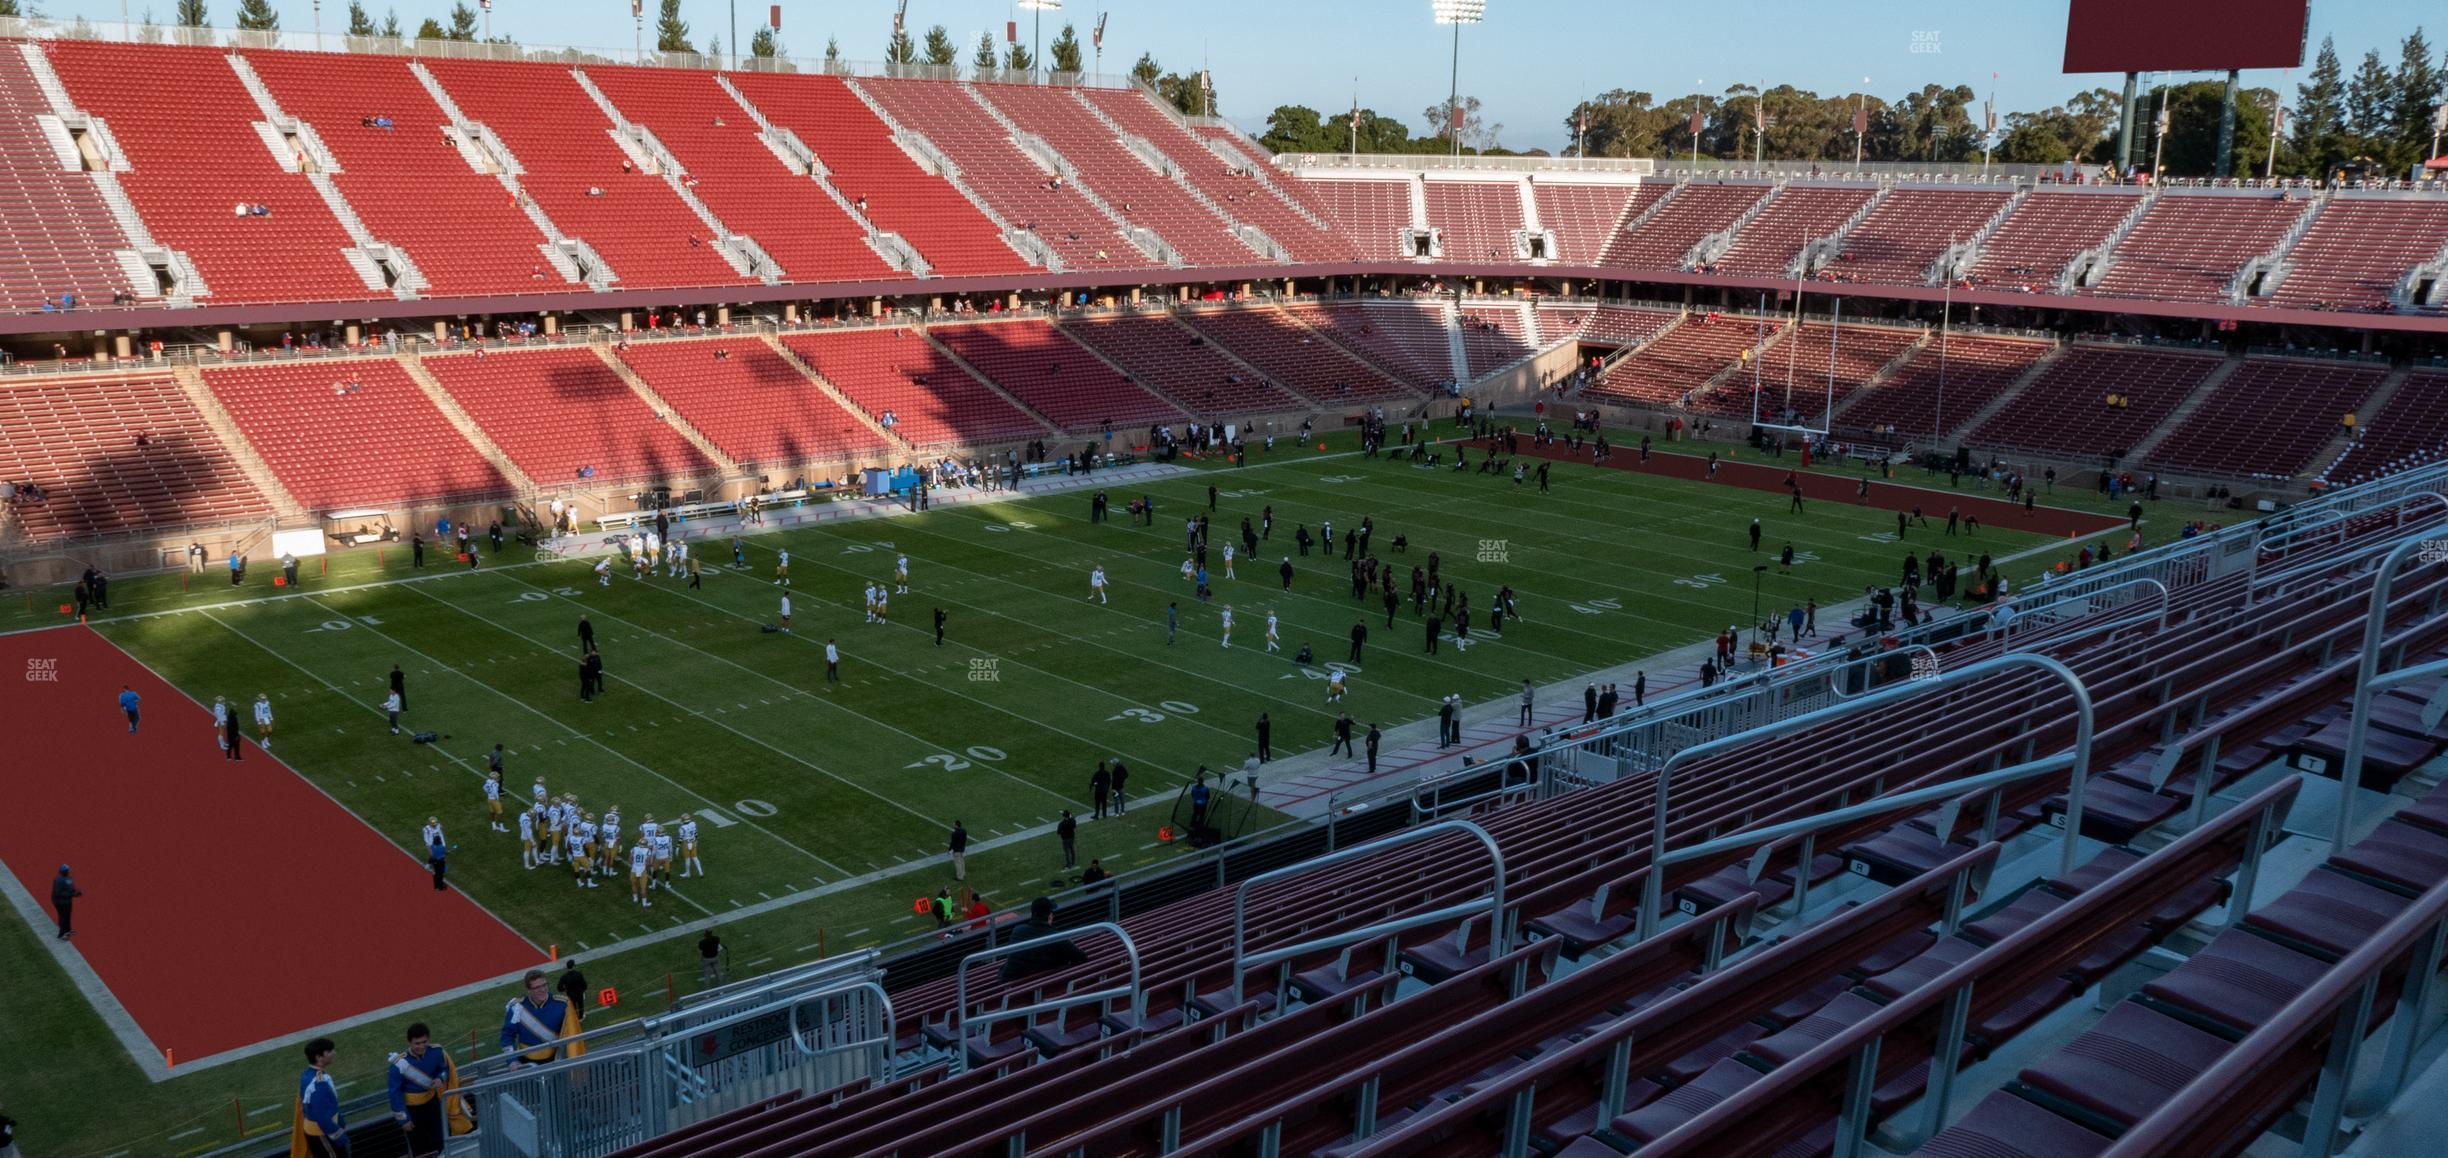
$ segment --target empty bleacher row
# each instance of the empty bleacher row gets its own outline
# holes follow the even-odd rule
[[[905,328],[863,328],[801,332],[783,337],[783,344],[871,419],[890,422],[892,433],[918,448],[945,448],[1025,440],[1047,433],[1046,427],[999,396],[920,332]]]
[[[2087,801],[2076,824],[2063,765],[2040,758],[2077,742],[2076,715],[2059,680],[2000,669],[1929,687],[1884,687],[1870,708],[1813,718],[1681,766],[1662,819],[1655,762],[1635,763],[1615,782],[1473,811],[1503,862],[1458,832],[1353,851],[1306,873],[1122,911],[1140,983],[1133,998],[1040,1005],[1111,982],[1123,964],[1109,936],[1087,934],[1088,962],[1010,981],[974,969],[957,999],[953,961],[989,943],[976,931],[887,967],[906,1069],[888,1082],[748,1107],[626,1154],[966,1153],[1020,1146],[1056,1153],[1247,1152],[1390,1154],[1823,1153],[1842,1132],[1905,1119],[1927,1089],[1980,1092],[1954,1072],[1975,1062],[2024,1064],[2042,1110],[2141,1107],[2208,1066],[2202,1050],[2169,1051],[2166,1065],[2127,1072],[2116,1049],[2053,1070],[2041,1055],[2093,1019],[2081,1000],[2146,951],[2195,958],[2204,985],[2161,984],[2239,1035],[2287,993],[2218,991],[2236,954],[2261,964],[2263,947],[2203,949],[2188,931],[2208,911],[2311,960],[2319,977],[2393,917],[2429,902],[2448,851],[2436,801],[2334,856],[2299,902],[2268,867],[2302,780],[2270,765],[2338,717],[2354,681],[2371,552],[2437,531],[2437,513],[2396,526],[2385,509],[2348,521],[2339,540],[2245,551],[2259,566],[2208,571],[2171,563],[2166,624],[2103,612],[2081,630],[1959,637],[1942,652],[1951,671],[2017,651],[2045,654],[2086,686],[2095,715]],[[2437,568],[2408,576],[2389,597],[2411,659],[2438,654],[2448,629],[2434,605],[2448,580]],[[1653,822],[1675,849],[1788,821],[1808,827],[1774,839],[1755,881],[1746,838],[1666,870],[1646,859]],[[2238,1117],[2230,1154],[2293,1104],[2302,1082],[2259,1090]],[[1825,887],[1816,909],[1763,941],[1750,930],[1792,897],[1797,871]],[[1655,936],[1632,940],[1641,886],[1662,871],[1662,894],[1681,908]],[[2024,1150],[1931,1144],[1930,1154],[2095,1153],[2106,1147],[2051,1149],[2035,1121]],[[2440,739],[2399,736],[2395,771],[2436,756]],[[2160,786],[2151,772],[2171,743],[2201,766]],[[1076,928],[1105,915],[1095,894],[1060,923]],[[1278,950],[1283,961],[1247,968],[1234,953]],[[2131,1019],[2114,1010],[2090,1031],[2114,1037]],[[1035,1007],[980,1030],[974,1017]],[[1919,789],[1915,802],[1866,801]],[[1642,718],[1662,726],[1687,704]]]
[[[203,382],[290,495],[313,512],[373,506],[411,500],[448,503],[508,494],[511,484],[425,392],[400,362],[383,357],[308,363],[251,364],[205,369]]]
[[[1071,340],[1048,320],[1036,318],[1002,322],[930,326],[926,334],[1014,397],[1066,431],[1093,431],[1107,424],[1124,429],[1176,423],[1187,417],[1181,409],[1116,371]]]
[[[1417,299],[1397,299],[1389,301],[1358,304],[1292,303],[1282,311],[1296,321],[1322,333],[1408,385],[1424,391],[1458,378],[1452,363],[1446,309],[1439,302]]]
[[[1936,440],[1960,427],[2008,390],[2056,347],[2048,342],[1956,334],[1939,335],[1882,383],[1856,394],[1853,401],[1840,411],[1837,422],[1841,430],[1880,436],[1898,435]]]
[[[1472,377],[1479,377],[1503,368],[1535,352],[1536,344],[1525,320],[1524,306],[1466,306],[1457,320]]]
[[[1975,444],[2087,457],[2120,455],[2141,445],[2144,438],[2224,364],[2216,355],[2077,345],[2051,361],[2048,367],[1967,436]]]
[[[127,245],[64,135],[37,122],[48,105],[29,60],[47,61],[73,105],[101,118],[126,156],[117,180],[158,242],[191,256],[214,302],[349,301],[389,294],[349,248],[352,216],[426,275],[406,290],[448,297],[532,293],[563,277],[535,251],[545,238],[498,176],[512,177],[553,229],[594,249],[624,289],[905,278],[865,243],[862,217],[906,240],[935,276],[1015,274],[1031,266],[999,233],[996,217],[1070,269],[1151,271],[1163,265],[1124,234],[1142,227],[1187,269],[1420,259],[1405,231],[1436,229],[1445,261],[1682,272],[1703,238],[1732,231],[1703,266],[1729,276],[1781,278],[1806,245],[1871,209],[1820,270],[1834,281],[1922,285],[1940,254],[1992,225],[1965,276],[1977,288],[2051,292],[2085,253],[2090,296],[2223,303],[2238,284],[2260,305],[2339,310],[2389,309],[2408,272],[2448,250],[2448,203],[2435,196],[2330,192],[2303,199],[2221,190],[1965,187],[1685,179],[1603,183],[1498,171],[1457,179],[1426,170],[1365,177],[1251,173],[1256,145],[1221,126],[1185,124],[1137,89],[648,68],[50,39],[27,43],[0,71],[10,179],[41,212],[0,232],[0,289],[19,310],[71,293],[89,303],[131,287],[114,251]],[[331,150],[338,202],[327,206],[240,78],[250,68],[272,100]],[[676,191],[643,149],[624,150],[589,85],[627,122],[646,128],[685,172]],[[735,268],[689,198],[775,260],[753,278]],[[1533,253],[1516,242],[1534,213],[1558,251]],[[2270,277],[2238,283],[2248,261],[2284,250]],[[795,136],[804,150],[761,140],[760,115]],[[850,211],[821,189],[798,156],[812,156]],[[466,142],[454,115],[488,129]]]
[[[2321,470],[2321,477],[2333,484],[2347,484],[2448,458],[2448,373],[2431,370],[2411,373],[2377,413],[2359,414],[2355,440],[2340,460]]]
[[[131,287],[112,259],[112,252],[128,244],[89,176],[61,166],[38,118],[52,112],[17,45],[0,46],[0,195],[14,210],[0,217],[0,312],[37,313],[47,305],[109,302],[113,295],[150,287]]]
[[[799,464],[857,462],[888,457],[896,451],[890,440],[860,420],[765,342],[752,338],[634,343],[615,351],[618,358],[725,454],[744,466],[788,471]]]
[[[1204,337],[1224,347],[1268,379],[1327,408],[1419,397],[1420,392],[1276,309],[1230,309],[1185,311],[1177,316]]]
[[[1789,411],[1813,427],[1892,363],[1921,347],[1927,331],[1886,326],[1837,326],[1808,322],[1782,331],[1760,355],[1758,385],[1762,396],[1755,410],[1751,396],[1752,376],[1746,373],[1695,400],[1695,407],[1703,412],[1742,417],[1756,414],[1769,421]]]
[[[649,405],[591,348],[563,348],[524,352],[431,356],[420,362],[484,433],[531,479],[551,484],[584,478],[610,483],[699,479],[716,473],[719,467],[674,426],[670,416]]]
[[[269,517],[273,507],[244,474],[175,381],[164,375],[123,378],[68,378],[0,382],[0,479],[15,485],[17,498],[0,516],[17,536],[37,540],[155,530]]]

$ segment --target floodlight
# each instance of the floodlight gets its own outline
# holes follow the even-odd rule
[[[1474,24],[1482,21],[1486,6],[1486,0],[1430,0],[1434,22],[1438,24]]]

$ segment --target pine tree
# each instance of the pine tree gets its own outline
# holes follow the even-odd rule
[[[1151,53],[1144,53],[1131,68],[1129,76],[1135,81],[1146,86],[1153,87],[1162,75],[1162,69]]]
[[[174,20],[177,25],[189,28],[203,28],[209,24],[209,16],[205,0],[178,0]]]
[[[1009,44],[1005,60],[1005,68],[1015,72],[1027,72],[1035,66],[1035,59],[1026,45],[1016,42]]]
[[[662,0],[657,27],[657,50],[666,53],[694,54],[695,50],[689,38],[690,26],[680,18],[680,0]]]
[[[2395,75],[2396,93],[2393,114],[2397,137],[2406,161],[2429,160],[2428,156],[2416,156],[2428,149],[2436,113],[2443,96],[2443,75],[2433,63],[2431,49],[2418,27],[2401,43],[2401,59]]]
[[[395,8],[387,10],[385,20],[381,30],[381,36],[397,39],[402,37],[403,31]]]
[[[371,37],[376,35],[376,27],[370,15],[359,0],[350,0],[347,18],[347,34],[354,37]]]
[[[436,18],[428,17],[422,20],[417,30],[415,38],[420,41],[442,41],[450,39],[447,31]]]
[[[268,0],[240,0],[236,19],[238,28],[247,31],[279,31],[279,13]]]
[[[1083,71],[1082,48],[1072,24],[1065,23],[1050,49],[1053,70],[1057,72],[1078,73]]]
[[[895,34],[888,42],[885,61],[888,65],[905,65],[915,61],[916,52],[915,46],[905,30]]]
[[[958,64],[958,49],[945,26],[939,24],[929,27],[924,35],[923,52],[925,63],[933,66],[948,67]]]
[[[2295,128],[2291,137],[2292,149],[2302,171],[2324,176],[2341,156],[2345,131],[2344,114],[2345,89],[2342,66],[2331,39],[2325,38],[2307,83],[2298,86],[2298,98],[2292,114]]]
[[[972,64],[982,73],[994,71],[998,66],[998,60],[990,32],[981,31]]]
[[[19,0],[0,0],[0,18],[20,18],[23,14]]]
[[[2390,120],[2394,110],[2395,84],[2378,51],[2374,50],[2367,53],[2346,88],[2345,108],[2350,130],[2366,144],[2389,136]]]
[[[753,58],[775,58],[784,54],[783,47],[776,32],[769,26],[759,26],[751,36],[748,55]]]

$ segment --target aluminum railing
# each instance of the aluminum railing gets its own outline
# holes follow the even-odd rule
[[[1296,957],[1373,940],[1420,927],[1486,914],[1490,921],[1491,960],[1507,952],[1508,929],[1505,917],[1505,868],[1503,854],[1493,837],[1478,825],[1465,821],[1444,821],[1401,831],[1380,839],[1325,854],[1296,864],[1256,875],[1242,882],[1234,896],[1231,946],[1233,963],[1229,1005],[1242,1003],[1247,970]],[[1414,843],[1457,833],[1471,836],[1486,848],[1492,864],[1489,896],[1342,931],[1253,954],[1247,950],[1246,903],[1253,887]]]
[[[959,1074],[968,1070],[968,1048],[973,1031],[999,1022],[1084,1005],[1126,1000],[1131,1021],[1135,1024],[1144,1012],[1141,958],[1133,940],[1118,923],[1100,922],[975,951],[963,956],[955,972],[956,1003],[952,1013],[953,1057],[949,1060],[950,1073]],[[972,1016],[968,1007],[968,971],[978,962],[1005,958],[1029,949],[1078,940],[1094,933],[1110,934],[1119,941],[1128,963],[1127,985],[1067,994],[1055,998],[1015,1007],[988,1010]]]
[[[2016,779],[2070,770],[2065,819],[2068,838],[2061,855],[2060,872],[2071,873],[2076,866],[2077,846],[2095,722],[2094,707],[2086,685],[2070,668],[2053,658],[2018,652],[1878,691],[1862,698],[1788,718],[1756,729],[1696,744],[1676,752],[1656,771],[1649,863],[1636,923],[1636,935],[1644,940],[1657,930],[1664,874],[1658,867],[1667,857],[1669,795],[1674,771],[1694,759],[1763,740],[1803,731],[1935,689],[2013,669],[2035,669],[2065,683],[2073,699],[2077,718],[2072,751],[2015,766]]]
[[[2333,849],[2344,849],[2349,844],[2355,811],[2356,789],[2365,760],[2372,723],[2372,700],[2381,691],[2448,673],[2448,659],[2398,667],[2385,673],[2380,670],[2390,597],[2397,575],[2409,559],[2419,559],[2424,566],[2448,563],[2448,538],[2420,538],[2401,541],[2383,558],[2374,577],[2356,679],[2348,741],[2339,766],[2340,791],[2332,837]],[[2436,731],[2448,706],[2448,685],[2443,685],[2427,702],[2422,719],[2427,730]]]

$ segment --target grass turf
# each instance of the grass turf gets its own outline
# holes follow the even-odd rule
[[[694,980],[693,936],[597,952],[692,920],[754,910],[720,925],[736,974],[922,932],[909,900],[951,882],[941,854],[950,820],[965,819],[973,838],[969,881],[999,910],[1024,904],[1057,874],[1054,840],[1037,834],[1065,807],[1084,808],[1089,769],[1117,756],[1133,767],[1131,819],[1082,825],[1079,854],[1123,871],[1182,854],[1151,842],[1175,792],[1197,766],[1235,767],[1252,747],[1251,722],[1266,710],[1286,755],[1331,738],[1319,671],[1286,662],[1303,641],[1339,662],[1355,620],[1372,631],[1347,703],[1356,720],[1395,723],[1427,716],[1447,691],[1478,703],[1685,644],[1751,616],[1750,569],[1790,540],[1801,565],[1761,576],[1763,609],[1845,600],[1896,575],[1892,513],[1820,502],[1795,519],[1781,494],[1558,465],[1550,495],[1500,479],[1363,459],[1337,452],[1294,449],[1112,493],[1116,522],[1092,526],[1085,491],[752,535],[736,572],[727,541],[696,544],[709,573],[702,591],[665,579],[597,586],[585,561],[541,562],[465,571],[437,562],[408,582],[404,550],[347,553],[285,599],[264,584],[232,589],[221,571],[117,581],[96,628],[190,693],[242,702],[269,691],[280,715],[279,755],[407,850],[430,814],[460,842],[453,882],[534,941],[583,958],[590,980],[644,1009]],[[0,999],[0,1055],[45,1061],[0,1072],[0,1106],[43,1153],[188,1152],[283,1124],[296,1058],[287,1049],[148,1083],[22,924],[0,928],[0,967],[21,981]],[[537,776],[596,811],[617,803],[628,823],[712,807],[733,824],[703,824],[708,875],[639,910],[617,881],[581,892],[562,869],[521,870],[515,838],[485,830],[478,769],[498,741],[517,798]],[[1287,595],[1274,570],[1298,525],[1351,527],[1373,515],[1376,554],[1405,568],[1439,552],[1444,574],[1475,597],[1474,647],[1428,656],[1407,595],[1390,631],[1377,601],[1354,603],[1344,562],[1310,555]],[[1184,520],[1205,510],[1208,484],[1220,488],[1210,563],[1217,598],[1202,605],[1180,577]],[[387,1022],[340,1033],[344,1096],[373,1091],[398,1027]],[[489,1039],[503,996],[485,993],[420,1010],[443,1040]],[[589,614],[613,685],[593,705],[575,696],[575,623]],[[164,951],[253,952],[311,985],[313,969],[269,918],[247,947],[164,946]],[[425,748],[386,733],[379,704],[392,663],[408,673],[408,725],[450,737]],[[890,626],[862,623],[858,589],[910,555],[913,592],[893,598]],[[1223,580],[1220,547],[1270,504],[1275,533]],[[771,570],[780,549],[792,554],[794,634],[763,634],[779,607]],[[1944,545],[2008,555],[2048,541],[1995,527]],[[57,622],[55,590],[0,609],[0,629]],[[1512,584],[1527,618],[1496,638],[1483,618],[1498,586]],[[1088,567],[1102,564],[1114,583],[1111,606],[1086,603]],[[1144,493],[1158,504],[1153,528],[1132,525],[1123,504]],[[825,684],[822,643],[841,640],[844,683]],[[1267,611],[1279,614],[1285,655],[1262,651]],[[1237,610],[1232,648],[1219,647],[1219,606]],[[1165,603],[1181,605],[1178,642],[1165,644]],[[2122,506],[2060,492],[2069,507],[2115,512]],[[930,610],[948,612],[946,643],[934,645]],[[1744,538],[1754,516],[1767,530],[1759,555]]]

